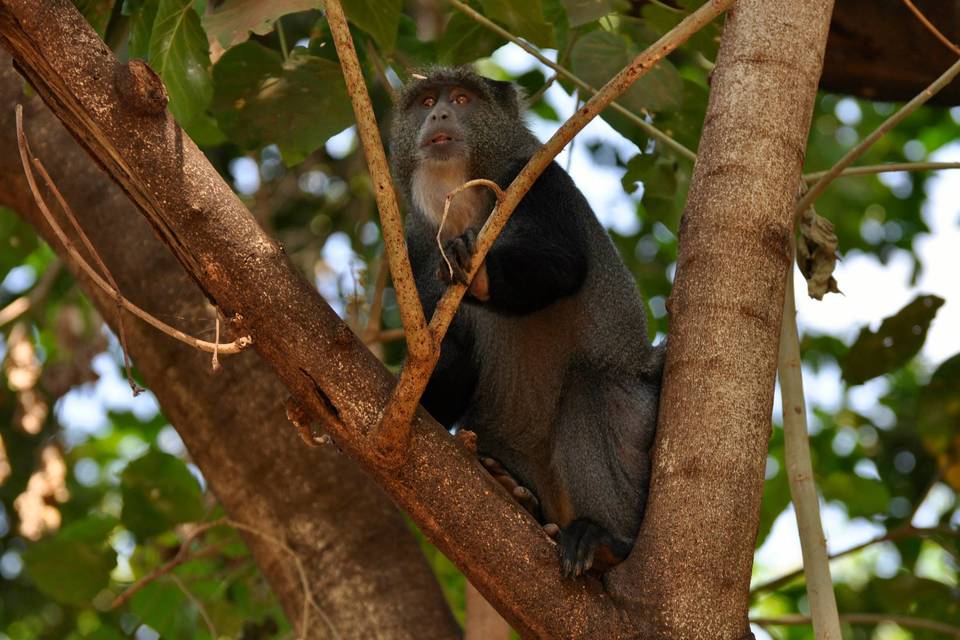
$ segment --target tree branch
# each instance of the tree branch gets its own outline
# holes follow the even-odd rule
[[[560,64],[552,61],[541,53],[537,49],[487,18],[460,0],[448,0],[451,5],[472,19],[500,36],[517,45],[540,62],[576,85],[582,90],[592,95],[598,93],[597,89],[587,83]],[[636,114],[613,101],[608,106],[627,118],[647,135],[693,163],[696,159],[696,154],[692,151]]]
[[[781,391],[786,464],[791,494],[795,507],[808,595],[815,636],[824,640],[842,640],[826,545],[820,517],[819,503],[810,456],[801,366],[800,345],[796,322],[796,309],[792,267],[787,274],[780,336],[778,365]]]
[[[914,4],[911,0],[902,0],[903,4],[908,8],[927,30],[956,55],[960,57],[960,48],[944,35]]]
[[[837,177],[847,177],[869,175],[890,172],[897,172],[901,171],[916,172],[935,170],[945,170],[960,169],[960,162],[907,162],[905,163],[889,163],[848,168],[843,170]],[[821,171],[803,175],[803,180],[808,183],[816,182],[827,175],[830,171]]]
[[[414,280],[407,250],[399,208],[374,111],[366,87],[354,44],[339,0],[326,0],[326,14],[351,100],[379,211],[386,255],[389,260],[391,274],[407,342],[408,357],[415,361],[426,361],[435,347],[431,342]]]
[[[960,638],[960,627],[925,619],[909,616],[894,614],[870,613],[844,613],[839,616],[841,621],[848,624],[873,625],[885,623],[893,623],[903,627],[919,629],[941,633],[951,637]],[[806,625],[811,623],[811,617],[803,614],[790,614],[771,618],[762,617],[751,618],[751,622],[760,626],[789,626]]]
[[[821,177],[816,182],[798,201],[795,208],[798,215],[802,214],[825,190],[829,184],[887,132],[893,128],[909,115],[926,102],[960,73],[960,60],[958,60],[937,79],[924,90],[886,120],[845,155]]]

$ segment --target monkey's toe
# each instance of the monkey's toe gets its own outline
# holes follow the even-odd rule
[[[613,535],[600,525],[581,517],[560,530],[559,548],[561,569],[565,577],[578,577],[593,567],[595,559],[598,555],[602,559],[597,568],[607,568],[624,559],[632,547],[631,543]]]

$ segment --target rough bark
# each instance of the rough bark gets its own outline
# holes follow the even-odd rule
[[[312,593],[341,636],[389,638],[454,637],[459,633],[437,585],[400,513],[352,461],[331,448],[307,448],[284,416],[285,388],[254,352],[224,358],[221,372],[212,374],[209,356],[192,350],[127,315],[125,326],[132,357],[229,516],[279,539],[296,551],[307,573]],[[212,312],[203,297],[126,197],[94,163],[38,98],[23,95],[23,80],[12,68],[8,54],[0,52],[0,183],[0,203],[14,209],[50,237],[34,204],[17,157],[13,105],[23,102],[30,145],[54,177],[124,293],[153,314],[196,334],[210,332]],[[299,621],[304,600],[301,582],[293,562],[283,550],[257,536],[243,533],[256,561],[291,621]],[[103,315],[113,321],[116,303],[83,278],[78,278]],[[309,637],[329,637],[328,629],[314,610]]]
[[[785,276],[790,264],[794,206],[833,0],[741,0],[728,14],[687,206],[680,226],[677,274],[670,302],[671,328],[648,508],[633,554],[610,574],[608,584],[616,599],[637,600],[648,617],[640,621],[655,638],[732,639],[748,636],[748,592],[769,434]]]
[[[596,579],[561,580],[554,546],[534,520],[522,511],[466,450],[421,410],[414,420],[411,460],[398,471],[389,472],[373,464],[365,435],[378,418],[395,380],[291,265],[275,241],[265,235],[235,195],[168,114],[148,116],[131,108],[115,88],[116,59],[67,0],[0,2],[0,37],[42,99],[128,194],[187,271],[226,315],[242,317],[237,330],[253,336],[255,347],[300,402],[318,416],[342,449],[353,456],[524,637],[619,637],[625,634],[613,605]]]

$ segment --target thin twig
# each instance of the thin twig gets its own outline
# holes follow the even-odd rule
[[[132,371],[132,364],[129,354],[125,330],[122,297],[119,287],[111,273],[86,235],[65,199],[38,158],[34,157],[33,162],[34,166],[57,201],[64,215],[88,252],[113,290],[117,309],[117,321],[125,374],[133,395],[137,396],[145,390],[136,383]]]
[[[391,84],[386,71],[386,66],[376,47],[374,47],[371,41],[367,41],[366,47],[368,58],[372,61],[373,65],[381,84],[388,95],[392,103],[395,104],[399,98],[398,90]]]
[[[877,613],[844,613],[839,616],[842,622],[855,625],[875,625],[883,623],[893,623],[903,627],[921,629],[941,633],[951,637],[960,638],[960,627],[931,620],[905,615]],[[764,617],[751,618],[749,622],[761,626],[793,626],[810,624],[811,617],[803,614],[786,614],[781,616],[768,618]]]
[[[436,242],[439,249],[440,253],[448,268],[451,278],[453,277],[454,271],[451,263],[443,247],[441,237],[445,223],[448,217],[449,211],[454,197],[465,190],[478,186],[484,186],[492,190],[495,194],[497,203],[501,202],[504,196],[504,192],[496,182],[486,179],[475,179],[466,182],[448,193],[445,198],[443,211],[436,235]]]
[[[908,8],[923,25],[926,29],[932,33],[935,37],[955,54],[960,56],[960,48],[949,39],[934,25],[928,19],[914,4],[911,0],[902,0],[903,4]]]
[[[170,574],[169,577],[185,596],[197,609],[204,621],[210,634],[212,640],[216,640],[219,636],[212,620],[202,602],[190,591],[179,577],[174,574]]]
[[[807,595],[812,617],[815,637],[824,640],[841,640],[841,632],[825,540],[820,515],[818,495],[814,480],[808,437],[801,365],[800,345],[796,322],[796,309],[792,267],[787,274],[779,343],[778,371],[781,389],[786,466],[791,494],[795,509],[805,574]]]
[[[913,537],[924,538],[937,534],[951,535],[950,531],[939,527],[923,528],[912,527],[909,522],[885,533],[828,556],[830,561],[849,555],[876,544]],[[802,567],[751,588],[749,595],[753,596],[760,593],[774,591],[798,578],[803,576],[804,571]],[[952,535],[957,535],[954,531]]]
[[[111,604],[109,608],[114,609],[121,607],[134,595],[156,579],[171,572],[175,568],[194,559],[209,556],[219,552],[221,545],[212,545],[192,554],[189,553],[189,548],[192,542],[205,532],[215,527],[226,524],[226,520],[219,519],[206,523],[200,524],[189,531],[186,535],[177,552],[173,558],[137,581],[117,596]]]
[[[389,268],[385,256],[381,256],[378,267],[374,290],[369,309],[367,323],[364,333],[364,340],[369,343],[370,339],[375,337],[380,333],[380,329],[383,300],[383,294],[385,290],[389,272]]]
[[[63,262],[58,258],[54,258],[28,294],[16,298],[0,310],[0,328],[21,317],[39,304],[48,294],[61,270]]]
[[[517,205],[539,176],[573,137],[616,98],[657,63],[717,16],[734,4],[735,0],[710,0],[640,54],[615,76],[558,129],[555,133],[530,159],[506,190],[503,198],[491,212],[479,234],[467,282],[471,281]],[[382,465],[390,467],[400,466],[406,459],[410,438],[410,425],[414,412],[438,357],[438,350],[433,350],[430,361],[407,360],[378,426],[373,431],[375,454]],[[447,288],[437,305],[429,327],[434,345],[440,344],[466,291],[466,285],[454,284]]]
[[[87,263],[72,241],[64,232],[57,222],[39,191],[31,166],[33,157],[31,153],[23,130],[22,115],[22,105],[18,104],[16,108],[18,144],[22,163],[29,186],[38,207],[45,220],[72,260],[90,278],[93,283],[110,296],[114,296],[115,292],[107,281]],[[230,343],[218,345],[192,337],[166,324],[131,302],[121,295],[120,299],[123,308],[140,318],[163,333],[199,350],[211,353],[216,349],[220,355],[237,354],[253,342],[250,336],[242,337]],[[51,185],[55,195],[59,192],[55,185]]]
[[[305,637],[309,628],[309,610],[311,606],[316,609],[325,623],[329,628],[333,638],[341,638],[331,619],[315,600],[311,591],[308,577],[302,561],[296,552],[286,544],[270,534],[249,525],[227,518],[226,524],[261,538],[289,554],[293,560],[299,576],[304,594],[304,601],[300,633]]]
[[[416,288],[407,251],[397,199],[375,116],[343,10],[339,0],[327,0],[325,7],[328,21],[350,96],[370,176],[374,184],[374,191],[380,216],[385,248],[389,261],[402,322],[406,333],[408,357],[415,361],[429,360],[434,349]]]
[[[381,331],[372,335],[368,335],[363,341],[367,344],[388,342],[400,340],[404,338],[404,331],[401,327],[394,329],[389,329]]]
[[[888,163],[846,168],[837,177],[846,177],[859,176],[901,171],[916,172],[935,170],[945,170],[960,169],[960,162],[907,162],[903,163]],[[829,173],[827,170],[805,174],[802,179],[808,183],[814,183]]]
[[[515,36],[481,14],[465,3],[458,0],[449,0],[451,5],[475,21],[507,40],[517,45],[540,62],[576,85],[582,90],[595,94],[598,90],[559,64],[553,62],[525,41]],[[696,154],[686,147],[636,114],[615,102],[606,105],[630,120],[647,135],[661,143],[692,162],[696,161]]]
[[[829,185],[836,178],[871,146],[885,134],[927,101],[960,73],[960,60],[958,60],[935,81],[885,121],[845,155],[813,185],[799,200],[796,206],[796,211],[798,215],[803,213]]]

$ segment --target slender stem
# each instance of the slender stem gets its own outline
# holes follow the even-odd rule
[[[552,136],[530,159],[506,190],[481,229],[467,282],[472,281],[496,238],[507,223],[513,211],[536,180],[562,149],[597,115],[657,63],[720,14],[734,4],[735,0],[710,0],[640,54],[605,85],[569,119]],[[374,433],[374,448],[382,465],[399,466],[405,459],[412,417],[439,354],[435,350],[430,361],[406,361],[399,381]],[[446,290],[437,305],[429,327],[434,344],[440,344],[466,291],[466,284],[453,284]]]
[[[501,36],[517,45],[540,62],[576,85],[581,89],[594,95],[598,90],[565,68],[546,57],[535,48],[523,40],[515,36],[481,14],[465,3],[458,0],[449,0],[451,5],[475,21]],[[636,114],[614,102],[606,105],[626,117],[646,134],[692,162],[696,161],[696,154],[692,151]]]
[[[885,121],[845,155],[829,170],[799,199],[796,208],[798,215],[806,210],[827,187],[835,179],[870,147],[885,134],[927,101],[960,73],[960,60],[958,60],[935,81]]]
[[[929,528],[918,528],[912,526],[908,523],[866,541],[830,555],[829,560],[834,560],[852,554],[872,545],[884,542],[893,541],[911,537],[925,538],[937,534],[943,534],[948,535],[952,532],[937,527]],[[804,572],[803,568],[800,568],[751,588],[750,592],[751,596],[761,593],[773,591],[785,585],[802,576]]]
[[[839,616],[841,621],[848,624],[863,625],[875,625],[883,623],[893,623],[903,627],[927,630],[941,633],[950,637],[960,638],[960,627],[922,618],[894,614],[872,613],[846,613]],[[803,614],[789,614],[770,618],[763,617],[751,618],[749,622],[762,626],[791,626],[806,625],[811,623],[811,617]]]
[[[859,176],[901,171],[916,172],[935,170],[943,170],[960,169],[960,162],[906,162],[904,163],[888,163],[847,168],[842,171],[837,177],[846,177]],[[805,174],[802,179],[807,183],[813,183],[827,175],[830,171],[822,171]]]
[[[278,17],[275,23],[275,27],[278,35],[280,48],[284,61],[287,61],[289,57],[289,51],[282,22],[282,18]]]
[[[903,4],[909,9],[924,26],[930,32],[942,43],[955,54],[960,56],[960,48],[949,39],[934,25],[930,21],[914,4],[911,0],[902,0]]]
[[[429,360],[434,349],[417,292],[407,251],[397,199],[375,116],[343,9],[339,0],[327,0],[326,14],[347,85],[376,198],[381,220],[384,242],[407,342],[408,357],[415,361]]]
[[[797,328],[793,271],[792,267],[787,274],[779,347],[779,374],[781,389],[786,464],[791,494],[795,507],[806,581],[807,594],[812,615],[815,638],[825,640],[842,640],[828,557],[820,516],[818,494],[815,486],[809,446],[801,366],[800,346]]]

